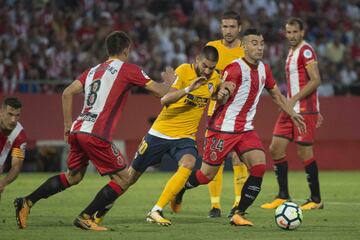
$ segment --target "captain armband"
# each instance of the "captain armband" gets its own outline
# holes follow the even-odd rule
[[[12,157],[14,157],[18,158],[22,160],[25,158],[25,155],[23,150],[19,148],[13,148],[11,154]]]

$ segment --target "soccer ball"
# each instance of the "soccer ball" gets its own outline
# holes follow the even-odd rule
[[[295,229],[301,225],[303,218],[302,211],[297,204],[290,202],[286,202],[276,208],[275,215],[275,221],[278,227],[279,227],[286,230],[291,230]]]

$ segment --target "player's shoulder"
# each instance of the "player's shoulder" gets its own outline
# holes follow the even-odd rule
[[[238,58],[234,60],[225,67],[224,71],[235,70],[241,70],[241,64],[244,63],[246,63],[240,58]]]
[[[193,68],[192,64],[186,63],[182,63],[184,64],[179,65],[175,70],[177,74],[182,74],[187,73],[187,72],[192,70]]]
[[[26,135],[24,127],[20,124],[22,123],[17,122],[17,124],[14,130],[13,129],[15,136],[14,136],[16,140],[16,141],[21,143],[26,141],[27,136]]]
[[[299,50],[301,55],[302,55],[306,58],[311,58],[315,53],[314,49],[311,44],[307,43],[309,42],[304,41],[302,45]]]
[[[303,59],[306,63],[307,64],[311,62],[316,61],[317,58],[316,53],[311,45],[304,41],[304,42],[301,47],[299,51],[299,58]]]
[[[222,44],[221,40],[220,39],[218,40],[210,41],[205,45],[210,46],[212,46],[216,48],[219,48]]]
[[[132,70],[141,70],[141,67],[136,64],[133,63],[123,62],[122,67],[123,69]]]

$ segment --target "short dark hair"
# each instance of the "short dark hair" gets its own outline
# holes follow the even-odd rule
[[[254,28],[250,28],[246,29],[243,33],[243,37],[250,35],[254,35],[261,36],[262,34],[258,29]]]
[[[105,43],[106,41],[106,49],[109,56],[112,56],[120,54],[124,51],[123,50],[129,47],[131,43],[131,39],[130,38],[125,32],[121,31],[113,31],[113,32],[109,34],[106,38]]]
[[[233,19],[237,21],[239,25],[241,25],[241,21],[240,16],[237,12],[231,10],[229,11],[224,12],[221,19],[223,20],[224,19]]]
[[[219,56],[218,52],[216,48],[212,46],[205,46],[202,50],[200,54],[200,56],[201,56],[207,59],[208,60],[215,62],[217,62],[219,58]]]
[[[291,17],[293,18],[288,19],[286,23],[287,24],[292,25],[296,25],[296,24],[298,25],[300,30],[304,30],[304,23],[301,19],[296,17]]]
[[[18,109],[22,107],[22,104],[17,98],[13,97],[9,97],[5,99],[2,104],[2,107],[9,106],[15,109]]]

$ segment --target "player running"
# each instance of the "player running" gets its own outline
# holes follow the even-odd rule
[[[216,66],[216,70],[220,73],[222,73],[226,66],[236,59],[244,56],[244,49],[238,36],[241,30],[241,22],[239,14],[233,11],[226,11],[221,18],[221,31],[223,38],[215,41],[210,41],[207,45],[215,47],[219,53],[219,60]],[[231,159],[233,168],[233,182],[235,199],[231,210],[227,217],[230,217],[233,215],[240,200],[242,188],[249,174],[246,165],[241,162],[235,151],[233,151],[228,155]],[[222,187],[222,178],[224,167],[224,165],[221,165],[215,177],[208,185],[210,195],[211,209],[208,216],[211,218],[220,217],[221,215],[221,206],[220,202]],[[210,118],[214,112],[216,100],[210,101],[208,112],[208,117]],[[172,202],[172,206],[177,206],[172,210],[176,210],[181,204],[181,199],[176,199],[177,203]]]
[[[174,160],[178,162],[178,168],[176,172],[168,181],[160,197],[155,205],[146,217],[147,221],[159,224],[165,226],[171,225],[171,221],[163,216],[163,209],[175,196],[183,187],[189,176],[195,164],[198,153],[196,145],[196,135],[201,118],[210,98],[215,97],[221,81],[218,73],[214,71],[218,60],[218,53],[215,47],[209,46],[205,46],[196,58],[195,64],[182,64],[176,70],[177,78],[170,90],[161,100],[164,107],[149,131],[141,143],[129,171],[131,184],[135,183],[138,179],[148,167],[160,162],[164,154],[168,153]],[[96,221],[101,221],[108,209],[101,209],[96,215]]]
[[[26,221],[32,207],[41,199],[45,199],[79,183],[83,178],[90,160],[101,175],[107,175],[111,178],[110,182],[101,189],[92,202],[74,221],[74,226],[87,230],[104,231],[109,229],[98,225],[93,221],[93,215],[97,209],[104,208],[115,200],[128,189],[129,185],[126,162],[122,155],[112,142],[112,133],[118,121],[130,90],[134,86],[140,86],[144,87],[155,95],[161,97],[166,94],[175,78],[174,71],[168,68],[162,75],[164,82],[160,83],[151,80],[139,66],[126,62],[129,55],[131,41],[125,32],[115,31],[106,36],[106,49],[109,57],[106,61],[88,69],[64,90],[62,98],[64,119],[64,138],[70,145],[70,152],[67,159],[68,171],[52,177],[47,180],[33,192],[26,196],[15,199],[16,218],[19,229],[27,228]],[[72,96],[84,92],[84,106],[81,113],[72,124]]]

